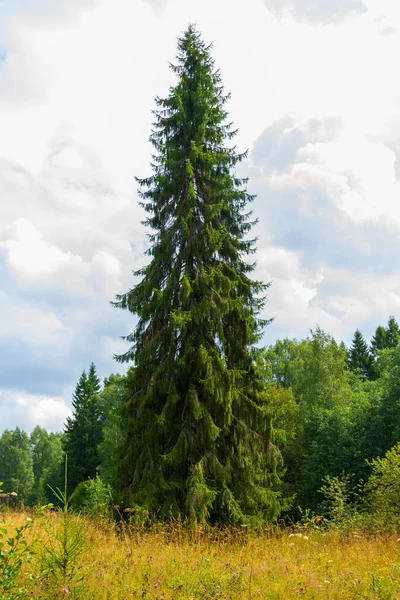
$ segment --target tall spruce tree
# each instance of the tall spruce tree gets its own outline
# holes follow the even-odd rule
[[[261,378],[256,368],[252,349],[266,323],[258,317],[264,302],[262,295],[268,286],[249,277],[255,266],[246,260],[254,250],[254,241],[247,238],[252,224],[245,210],[252,198],[245,189],[246,180],[235,177],[234,167],[246,156],[225,144],[236,135],[227,119],[225,106],[229,96],[224,95],[219,72],[215,70],[209,50],[194,27],[190,26],[178,42],[177,64],[171,67],[179,80],[165,99],[156,98],[155,123],[150,139],[155,149],[152,165],[154,175],[140,181],[142,204],[149,215],[145,223],[152,229],[149,264],[136,273],[142,280],[130,292],[116,297],[115,305],[138,315],[138,323],[134,332],[125,338],[133,345],[124,355],[116,357],[118,361],[134,361],[136,367],[129,372],[130,398],[125,411],[125,438],[119,475],[119,486],[125,490],[127,501],[136,503],[159,515],[179,514],[197,522],[210,521],[237,522],[252,516],[274,519],[280,511],[279,494],[276,490],[279,453],[273,443],[271,419]]]
[[[368,345],[361,332],[357,329],[355,332],[349,352],[349,366],[352,371],[360,375],[365,379],[370,379],[373,377],[372,368],[372,357],[369,351]]]
[[[88,376],[84,370],[77,384],[72,400],[73,416],[67,418],[63,440],[63,449],[68,457],[68,487],[70,492],[74,490],[79,483],[89,478],[95,477],[100,462],[98,448],[102,440],[103,417],[98,395],[101,389],[100,381],[97,375],[94,363],[90,365]]]

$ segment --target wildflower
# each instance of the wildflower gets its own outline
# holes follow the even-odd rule
[[[69,593],[69,590],[65,587],[63,587],[62,590],[63,593]]]

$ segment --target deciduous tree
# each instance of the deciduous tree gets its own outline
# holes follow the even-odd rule
[[[32,490],[34,482],[33,464],[28,434],[17,427],[14,431],[5,430],[0,438],[0,479],[3,483],[3,492],[15,492],[19,500],[27,501]]]

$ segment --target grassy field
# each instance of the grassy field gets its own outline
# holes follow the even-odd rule
[[[205,531],[200,529],[189,532],[178,524],[143,532],[126,528],[118,530],[115,525],[81,518],[69,518],[66,527],[60,515],[48,513],[36,521],[27,535],[29,542],[37,536],[36,551],[30,562],[23,565],[19,582],[27,584],[30,598],[47,599],[65,598],[107,600],[145,599],[149,600],[202,599],[286,599],[298,597],[320,599],[359,599],[363,598],[400,599],[400,541],[396,534],[379,534],[373,537],[354,533],[345,535],[334,531],[312,531],[270,530],[257,534],[250,534],[244,530]],[[8,513],[3,516],[9,533],[27,520],[25,513]],[[46,566],[40,557],[47,547]],[[73,548],[79,548],[74,559]]]

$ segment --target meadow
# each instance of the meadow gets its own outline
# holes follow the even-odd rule
[[[33,598],[48,600],[71,598],[78,600],[115,600],[138,599],[146,600],[239,599],[286,599],[299,597],[318,599],[400,599],[400,540],[396,532],[371,534],[327,529],[269,527],[257,532],[250,532],[245,529],[189,529],[179,523],[172,523],[167,526],[155,525],[146,530],[126,524],[121,527],[114,523],[70,514],[65,518],[59,513],[45,511],[40,518],[33,520],[24,535],[32,552],[24,557],[14,591],[0,593],[0,599]],[[4,514],[4,525],[10,537],[15,529],[27,523],[28,513],[12,511]],[[27,595],[18,595],[18,589],[24,590]]]

